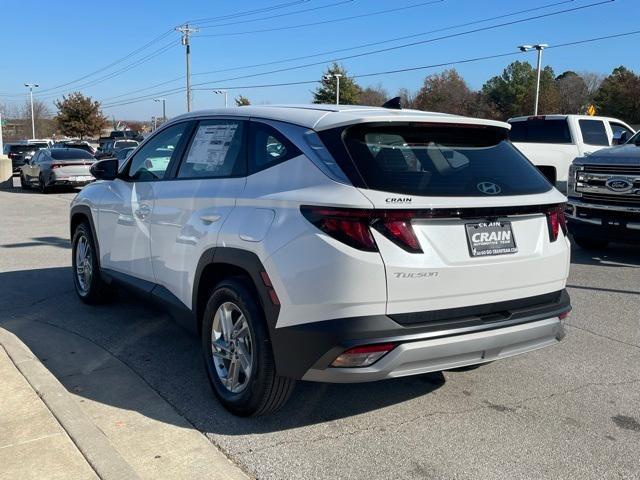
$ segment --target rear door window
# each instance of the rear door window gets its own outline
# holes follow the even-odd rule
[[[605,127],[604,122],[600,120],[581,119],[583,120],[579,120],[579,124],[584,143],[589,145],[604,146],[609,146],[609,141]]]
[[[252,174],[271,167],[290,159],[294,158],[302,154],[300,150],[280,132],[271,126],[254,120],[251,124],[251,133],[250,137],[251,151],[249,161],[249,173]]]
[[[568,144],[572,143],[569,127],[566,119],[554,119],[536,118],[523,121],[517,121],[511,122],[511,130],[509,134],[510,140],[514,142],[535,143]]]
[[[412,124],[380,125],[364,124],[348,128],[343,135],[345,146],[366,188],[402,194],[426,196],[460,196],[521,195],[545,192],[553,188],[533,165],[507,140],[507,129],[495,127],[462,125]],[[348,175],[352,168],[343,168]]]
[[[246,159],[245,136],[246,122],[242,121],[225,119],[207,120],[200,122],[194,134],[193,139],[181,164],[178,173],[178,178],[220,178],[244,175],[246,171]]]

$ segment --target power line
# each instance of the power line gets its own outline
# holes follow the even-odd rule
[[[364,78],[408,72],[476,62],[513,56],[521,55],[525,53],[520,51],[511,51],[489,55],[432,64],[401,68],[397,69],[352,75],[352,78]],[[589,43],[640,34],[640,29],[628,32],[613,34],[557,44],[546,48],[548,49],[557,48],[564,48]],[[251,85],[234,85],[219,87],[222,89],[232,90],[266,88],[284,86],[288,86],[318,83],[318,79],[301,81]],[[132,104],[147,100],[149,97],[135,99],[104,105],[103,108],[110,108]],[[185,89],[178,89],[167,95],[179,93]],[[193,90],[209,90],[209,88],[196,88]]]
[[[211,25],[207,25],[200,27],[201,29],[214,28],[219,28],[217,27],[236,25],[246,23],[250,23],[278,18],[310,12],[342,5],[347,3],[351,3],[356,0],[342,0],[337,2],[329,4],[311,8],[298,10],[292,12],[288,12],[270,16],[251,19],[217,24]]]
[[[201,37],[209,37],[232,36],[247,34],[268,32],[294,29],[327,24],[380,15],[387,13],[393,13],[418,7],[432,5],[444,2],[446,0],[431,0],[429,1],[402,7],[399,7],[356,15],[321,21],[303,24],[248,31],[223,33],[217,34],[208,34],[198,35]]]
[[[220,16],[189,20],[185,23],[196,25],[202,25],[206,23],[233,18],[252,15],[269,11],[277,10],[311,2],[311,0],[296,0],[294,1],[288,2],[252,10],[230,14]]]
[[[191,76],[199,76],[225,72],[259,67],[272,65],[311,58],[369,47],[422,36],[472,25],[483,23],[485,22],[541,10],[568,3],[572,3],[575,0],[564,0],[557,2],[543,5],[500,15],[444,27],[424,32],[371,42],[354,46],[337,49],[301,56],[249,65],[239,66],[202,72],[194,73]],[[169,80],[158,83],[148,87],[105,98],[103,100],[113,100],[137,93],[147,91],[161,86],[170,84],[183,79],[184,75]]]
[[[93,76],[121,63],[134,56],[167,37],[173,33],[174,29],[171,28],[124,56],[100,68],[75,79],[68,81],[64,83],[40,90],[38,98],[43,98],[42,94],[63,88],[75,84]],[[208,19],[201,19],[201,21],[225,19],[235,18],[233,16],[244,16],[302,4],[307,3],[312,0],[297,0],[268,7],[221,16]],[[20,93],[0,93],[1,97],[20,97],[24,95]],[[54,96],[62,95],[62,91]],[[108,77],[107,79],[114,77]]]
[[[525,18],[479,28],[428,39],[360,53],[341,57],[336,57],[315,62],[298,65],[251,74],[228,78],[220,79],[194,84],[194,86],[198,86],[212,84],[225,81],[230,81],[266,75],[326,64],[327,63],[351,59],[419,45],[470,34],[539,19],[587,8],[598,5],[615,1],[616,0],[603,0],[599,2],[586,5],[528,17]],[[394,39],[386,41],[374,43],[377,44],[395,41],[398,39]],[[458,28],[459,26],[445,27],[447,29]],[[433,32],[424,32],[416,35],[424,35]],[[166,92],[160,92],[155,95],[161,95]],[[475,23],[483,22],[485,20],[480,20]],[[170,83],[176,80],[162,83]],[[146,90],[142,89],[134,93]],[[312,58],[309,56],[301,58]],[[538,8],[548,8],[548,6]]]

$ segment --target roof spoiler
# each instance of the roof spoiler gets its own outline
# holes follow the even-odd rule
[[[382,108],[401,110],[402,108],[401,101],[401,97],[398,96],[386,101],[382,106]]]

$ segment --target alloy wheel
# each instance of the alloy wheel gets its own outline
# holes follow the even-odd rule
[[[253,365],[253,347],[250,329],[247,320],[237,305],[231,302],[225,302],[219,306],[214,317],[211,334],[211,349],[216,372],[221,383],[230,393],[239,393],[245,390],[251,378]]]
[[[93,272],[92,267],[92,255],[90,246],[86,236],[83,235],[78,238],[75,255],[76,265],[76,276],[78,281],[78,285],[82,293],[85,294],[89,291]]]

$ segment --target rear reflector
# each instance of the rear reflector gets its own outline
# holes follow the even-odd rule
[[[559,320],[563,320],[567,318],[569,315],[570,311],[567,311],[562,313],[558,316]]]
[[[332,362],[331,367],[352,367],[363,367],[370,366],[396,347],[396,344],[392,343],[384,343],[386,344],[371,345],[351,348],[340,355]]]

